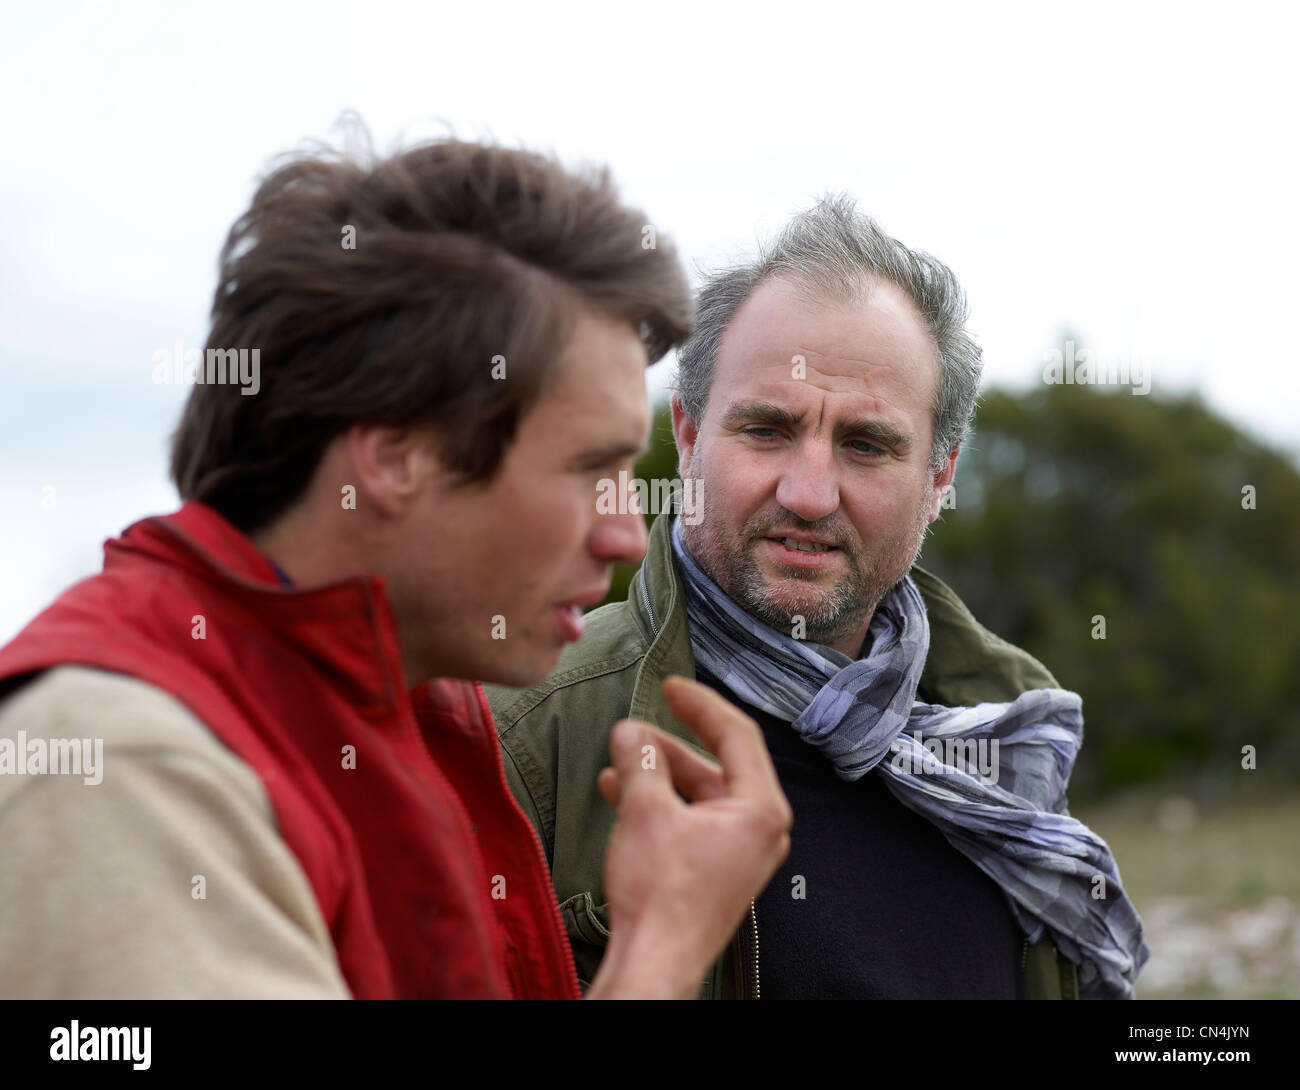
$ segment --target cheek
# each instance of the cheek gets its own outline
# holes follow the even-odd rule
[[[707,464],[707,471],[700,474],[705,479],[702,496],[707,516],[712,511],[712,518],[740,526],[766,505],[774,496],[778,482],[777,476],[764,468],[763,462],[738,450],[733,452],[719,451],[715,449],[707,462],[697,461],[697,468],[703,469]]]
[[[845,505],[848,516],[864,541],[892,536],[905,536],[912,533],[917,518],[918,504],[926,502],[920,487],[910,477],[874,487],[857,489],[852,497],[845,497]]]
[[[546,581],[554,571],[572,567],[591,528],[596,508],[597,493],[595,481],[561,479],[518,491],[509,509],[502,512],[501,531],[508,544],[517,579],[539,583]],[[535,577],[529,581],[528,573],[530,568]]]

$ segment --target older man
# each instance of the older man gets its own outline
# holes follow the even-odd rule
[[[683,350],[672,416],[682,475],[698,484],[699,510],[655,522],[649,552],[626,601],[597,611],[548,681],[525,692],[491,691],[513,787],[542,835],[581,974],[590,981],[601,960],[607,928],[599,853],[614,812],[590,786],[614,720],[629,713],[689,738],[656,691],[666,673],[693,674],[759,720],[795,817],[792,852],[703,986],[703,997],[1024,997],[1129,996],[1147,949],[1107,845],[1067,813],[1065,789],[1082,730],[1079,697],[1060,690],[1044,666],[981,627],[949,588],[915,565],[928,525],[937,518],[973,413],[981,370],[979,349],[965,331],[965,295],[946,266],[895,241],[840,197],[798,216],[758,260],[716,275],[702,288],[696,331]]]

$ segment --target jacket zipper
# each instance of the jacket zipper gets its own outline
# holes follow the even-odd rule
[[[656,639],[659,634],[659,627],[650,598],[648,588],[648,582],[643,564],[641,571],[641,580],[640,584],[641,598],[644,606],[649,617],[652,629],[652,634]]]
[[[759,943],[755,902],[751,900],[750,918],[753,940],[753,991],[752,998],[756,1000],[760,999],[759,952]]]

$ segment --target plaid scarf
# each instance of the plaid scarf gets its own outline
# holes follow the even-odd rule
[[[694,659],[741,701],[791,723],[803,739],[823,752],[843,779],[853,781],[876,769],[899,802],[935,823],[947,840],[1001,887],[1027,940],[1036,944],[1046,931],[1057,948],[1078,966],[1082,998],[1133,998],[1136,977],[1149,956],[1138,914],[1122,888],[1119,870],[1106,843],[1066,811],[1066,787],[1083,736],[1081,697],[1064,689],[1030,689],[1011,702],[953,708],[916,702],[915,696],[929,648],[929,626],[923,599],[909,575],[889,591],[876,608],[864,644],[865,655],[856,661],[829,647],[785,635],[746,613],[705,574],[685,547],[678,520],[671,538],[683,578]]]

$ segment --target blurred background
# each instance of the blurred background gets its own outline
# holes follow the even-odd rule
[[[1300,160],[1300,86],[1291,55],[1298,16],[1282,4],[1242,3],[1210,15],[1175,4],[804,4],[774,8],[670,3],[637,10],[566,1],[547,5],[58,3],[5,14],[0,43],[0,205],[5,211],[0,279],[0,641],[8,640],[61,589],[98,569],[102,542],[137,518],[175,508],[166,448],[187,389],[153,382],[154,353],[203,346],[220,242],[275,154],[332,133],[342,111],[357,110],[382,150],[445,133],[556,152],[567,163],[608,162],[622,189],[694,272],[743,256],[824,191],[847,191],[893,235],[950,263],[967,288],[987,375],[976,431],[961,458],[952,506],[933,527],[921,561],[951,583],[986,626],[1030,651],[1083,698],[1088,731],[1071,790],[1072,811],[1110,841],[1153,947],[1140,996],[1300,996],[1300,350],[1293,335],[1300,229],[1294,181]],[[1044,382],[1051,360],[1085,349],[1112,372],[1141,370],[1149,386]],[[641,476],[675,477],[677,465],[662,412]],[[649,371],[650,392],[664,403],[673,360]]]

